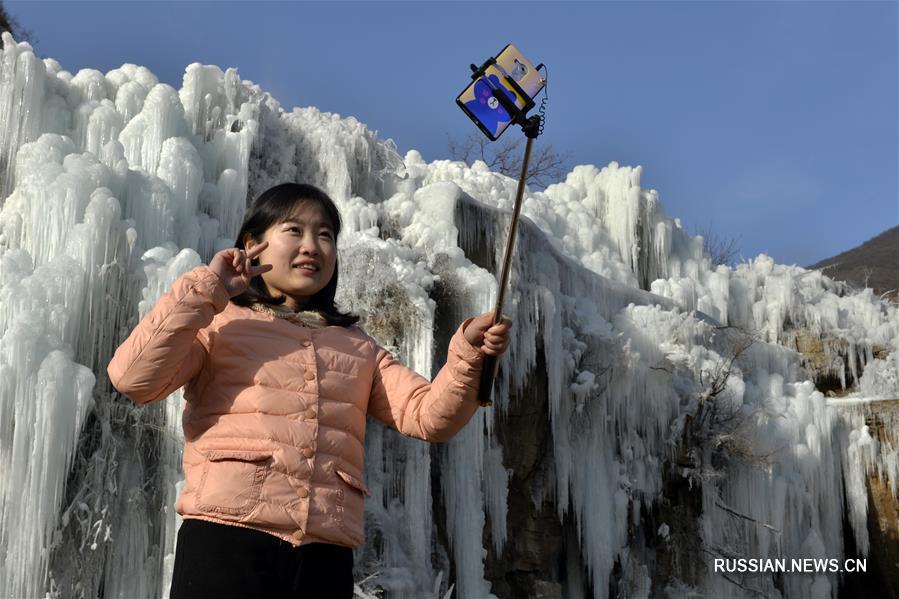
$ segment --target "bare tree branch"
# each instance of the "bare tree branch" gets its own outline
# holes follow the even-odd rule
[[[32,46],[36,43],[36,39],[31,31],[26,29],[8,12],[3,4],[2,0],[0,0],[0,33],[5,32],[9,32],[17,42],[25,41],[29,42]],[[2,39],[0,39],[0,48],[3,47]]]
[[[725,505],[719,498],[714,505],[732,515],[754,523],[764,527],[780,535],[780,530],[770,525],[752,518],[733,509]]]
[[[862,274],[864,277],[864,288],[866,289],[870,287],[869,280],[872,274],[874,274],[874,269],[870,266],[864,266],[862,269]]]
[[[740,254],[741,249],[737,239],[721,236],[714,232],[710,222],[707,226],[694,229],[693,234],[702,236],[704,252],[709,256],[712,266],[723,265],[728,265],[733,266]]]
[[[516,179],[521,175],[524,148],[520,137],[505,137],[502,141],[492,142],[479,132],[474,132],[460,140],[448,136],[447,149],[452,160],[460,160],[470,164],[476,160],[481,160],[492,170]],[[526,174],[526,183],[542,189],[560,179],[566,170],[571,157],[570,153],[559,153],[552,145],[535,142]]]

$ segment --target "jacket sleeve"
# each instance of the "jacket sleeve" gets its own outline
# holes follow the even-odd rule
[[[210,338],[205,328],[211,323],[215,314],[224,310],[230,298],[218,275],[206,266],[200,266],[180,276],[174,283],[171,290],[160,297],[156,304],[117,349],[107,368],[111,383],[120,392],[139,405],[161,400],[188,382],[199,373],[208,355]]]
[[[470,419],[480,406],[477,397],[483,354],[466,340],[463,334],[464,329],[475,317],[464,320],[450,341],[446,363],[431,382],[400,362],[384,348],[377,346],[377,364],[374,374],[368,410],[371,415],[405,435],[433,442],[445,442],[454,436]]]

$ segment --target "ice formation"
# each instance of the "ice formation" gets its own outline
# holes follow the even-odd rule
[[[106,73],[85,69],[74,75],[5,34],[0,73],[0,537],[0,596],[66,596],[167,597],[178,519],[173,509],[180,482],[180,394],[139,409],[113,391],[104,372],[113,350],[177,277],[232,243],[249,200],[277,181],[305,181],[326,189],[343,214],[340,303],[361,314],[373,335],[427,377],[439,366],[447,335],[463,317],[491,310],[516,183],[479,163],[425,162],[415,150],[403,156],[358,121],[308,107],[287,112],[268,94],[230,69],[191,64],[178,91],[131,63]],[[632,532],[668,492],[671,474],[700,489],[701,506],[688,523],[706,554],[763,557],[844,557],[844,519],[862,556],[868,552],[866,479],[877,475],[897,496],[897,450],[866,424],[873,405],[899,395],[899,314],[867,292],[853,292],[817,272],[777,264],[765,254],[733,268],[711,265],[701,242],[664,214],[657,192],[640,188],[641,169],[612,165],[575,167],[563,181],[526,195],[506,312],[515,320],[512,345],[503,359],[492,408],[483,409],[451,443],[431,447],[370,422],[367,438],[367,544],[357,552],[358,596],[380,589],[395,597],[488,597],[494,592],[485,570],[485,555],[499,555],[517,531],[508,529],[510,476],[500,432],[506,413],[526,394],[545,393],[552,461],[544,483],[531,489],[532,502],[554,504],[559,521],[573,520],[577,535],[568,540],[562,583],[566,596],[646,595],[653,581],[651,549],[634,541]],[[716,596],[837,596],[837,575],[753,579],[745,588],[704,568],[668,591]],[[828,400],[812,383],[816,377],[864,398]],[[661,543],[673,543],[682,529],[673,520],[651,528]],[[818,352],[796,351],[810,339]],[[545,386],[528,387],[538,374]]]

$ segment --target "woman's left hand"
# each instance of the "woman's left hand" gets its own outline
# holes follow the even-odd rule
[[[494,311],[476,316],[466,327],[463,331],[465,337],[468,342],[483,353],[490,355],[499,356],[506,350],[509,344],[509,331],[512,326],[512,321],[507,315],[503,314],[501,323],[494,325],[493,321]]]

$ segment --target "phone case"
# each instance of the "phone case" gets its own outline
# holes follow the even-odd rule
[[[457,97],[456,102],[460,107],[490,139],[495,141],[505,130],[512,121],[512,117],[494,96],[493,89],[503,93],[521,110],[525,112],[534,106],[533,99],[545,85],[545,81],[540,74],[514,45],[508,44],[496,57],[496,63],[487,67],[483,76],[472,81]],[[523,93],[519,93],[510,81],[514,81]]]

